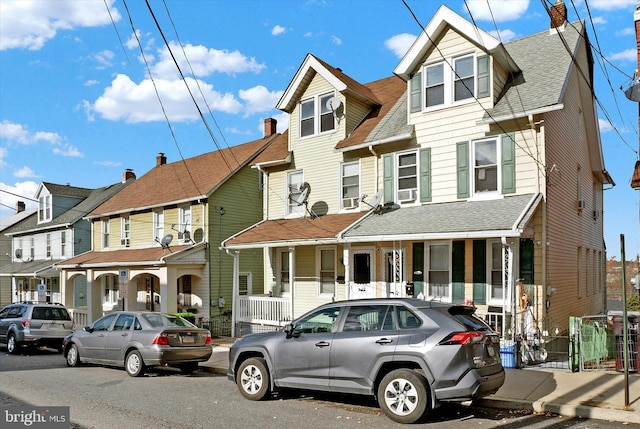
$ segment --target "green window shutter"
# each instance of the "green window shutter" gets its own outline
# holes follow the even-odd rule
[[[486,272],[486,240],[474,240],[473,243],[473,302],[476,304],[486,304],[486,281],[487,277]]]
[[[520,273],[519,278],[522,279],[525,284],[534,284],[534,243],[532,239],[520,239],[520,263],[519,265],[520,269]]]
[[[509,133],[501,136],[501,144],[502,192],[504,194],[515,193],[516,189],[515,158],[515,133]]]
[[[465,269],[465,241],[454,241],[452,244],[452,297],[453,303],[463,303],[465,298],[465,281],[464,277]]]
[[[420,150],[420,202],[431,202],[431,148],[424,148]]]
[[[394,202],[394,154],[387,154],[383,156],[383,203]]]
[[[469,157],[469,144],[467,141],[457,143],[457,198],[470,198]]]
[[[421,106],[422,98],[422,85],[421,72],[418,72],[411,78],[410,83],[410,113],[418,112],[422,110],[422,104]]]
[[[490,57],[486,55],[477,58],[477,68],[478,72],[477,79],[477,85],[478,91],[477,98],[481,98],[490,96]]]
[[[417,297],[421,292],[425,294],[424,275],[424,263],[425,259],[424,254],[424,250],[425,246],[423,242],[413,242],[413,273],[412,280],[414,284],[414,297]]]

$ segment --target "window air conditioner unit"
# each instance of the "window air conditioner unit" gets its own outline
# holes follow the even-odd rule
[[[579,199],[578,202],[578,209],[580,210],[584,209],[585,205],[585,201],[581,199]]]
[[[121,246],[124,247],[129,247],[130,245],[130,239],[128,238],[122,238],[121,241]]]
[[[357,207],[358,205],[358,198],[356,197],[354,198],[344,198],[342,201],[343,209],[352,209]]]
[[[403,190],[399,190],[397,194],[399,203],[400,202],[408,202],[415,201],[417,192],[415,189],[407,189]]]
[[[599,216],[599,212],[597,210],[593,210],[592,215],[593,219],[596,220],[597,220]]]

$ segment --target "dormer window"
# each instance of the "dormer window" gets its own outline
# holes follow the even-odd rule
[[[39,197],[38,206],[38,222],[47,222],[52,220],[52,208],[51,195],[43,195]]]
[[[311,136],[334,130],[335,128],[335,119],[333,113],[327,105],[327,101],[335,95],[332,93],[317,96],[301,101],[300,106],[300,136],[303,137]]]

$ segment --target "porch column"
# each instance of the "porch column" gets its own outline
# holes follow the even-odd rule
[[[295,312],[294,308],[295,298],[295,288],[294,290],[295,281],[294,280],[296,275],[295,256],[295,247],[289,247],[289,259],[290,275],[289,279],[290,301],[290,308],[291,314],[289,315],[291,320],[293,320]]]
[[[177,311],[177,287],[176,268],[174,267],[168,266],[159,270],[158,275],[160,286],[160,295],[161,299],[160,306],[160,311],[165,313]]]
[[[100,282],[94,282],[94,274],[93,270],[89,269],[86,271],[87,289],[87,315],[88,319],[86,323],[91,324],[96,320],[102,316],[102,302],[101,297]],[[94,284],[96,289],[94,291]]]
[[[231,337],[235,339],[236,322],[236,318],[237,300],[239,293],[239,251],[236,251],[232,254],[227,251],[233,258],[233,265],[232,288],[232,299],[231,332]]]
[[[67,281],[68,271],[61,271],[60,282],[60,291],[62,304],[67,308],[73,308],[73,290],[70,291],[70,293],[67,293]]]

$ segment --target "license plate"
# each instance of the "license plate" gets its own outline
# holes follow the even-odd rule
[[[194,337],[190,336],[183,336],[182,338],[182,342],[185,343],[194,343],[195,341]]]
[[[49,329],[54,330],[60,329],[60,326],[57,324],[53,323],[49,325]]]

